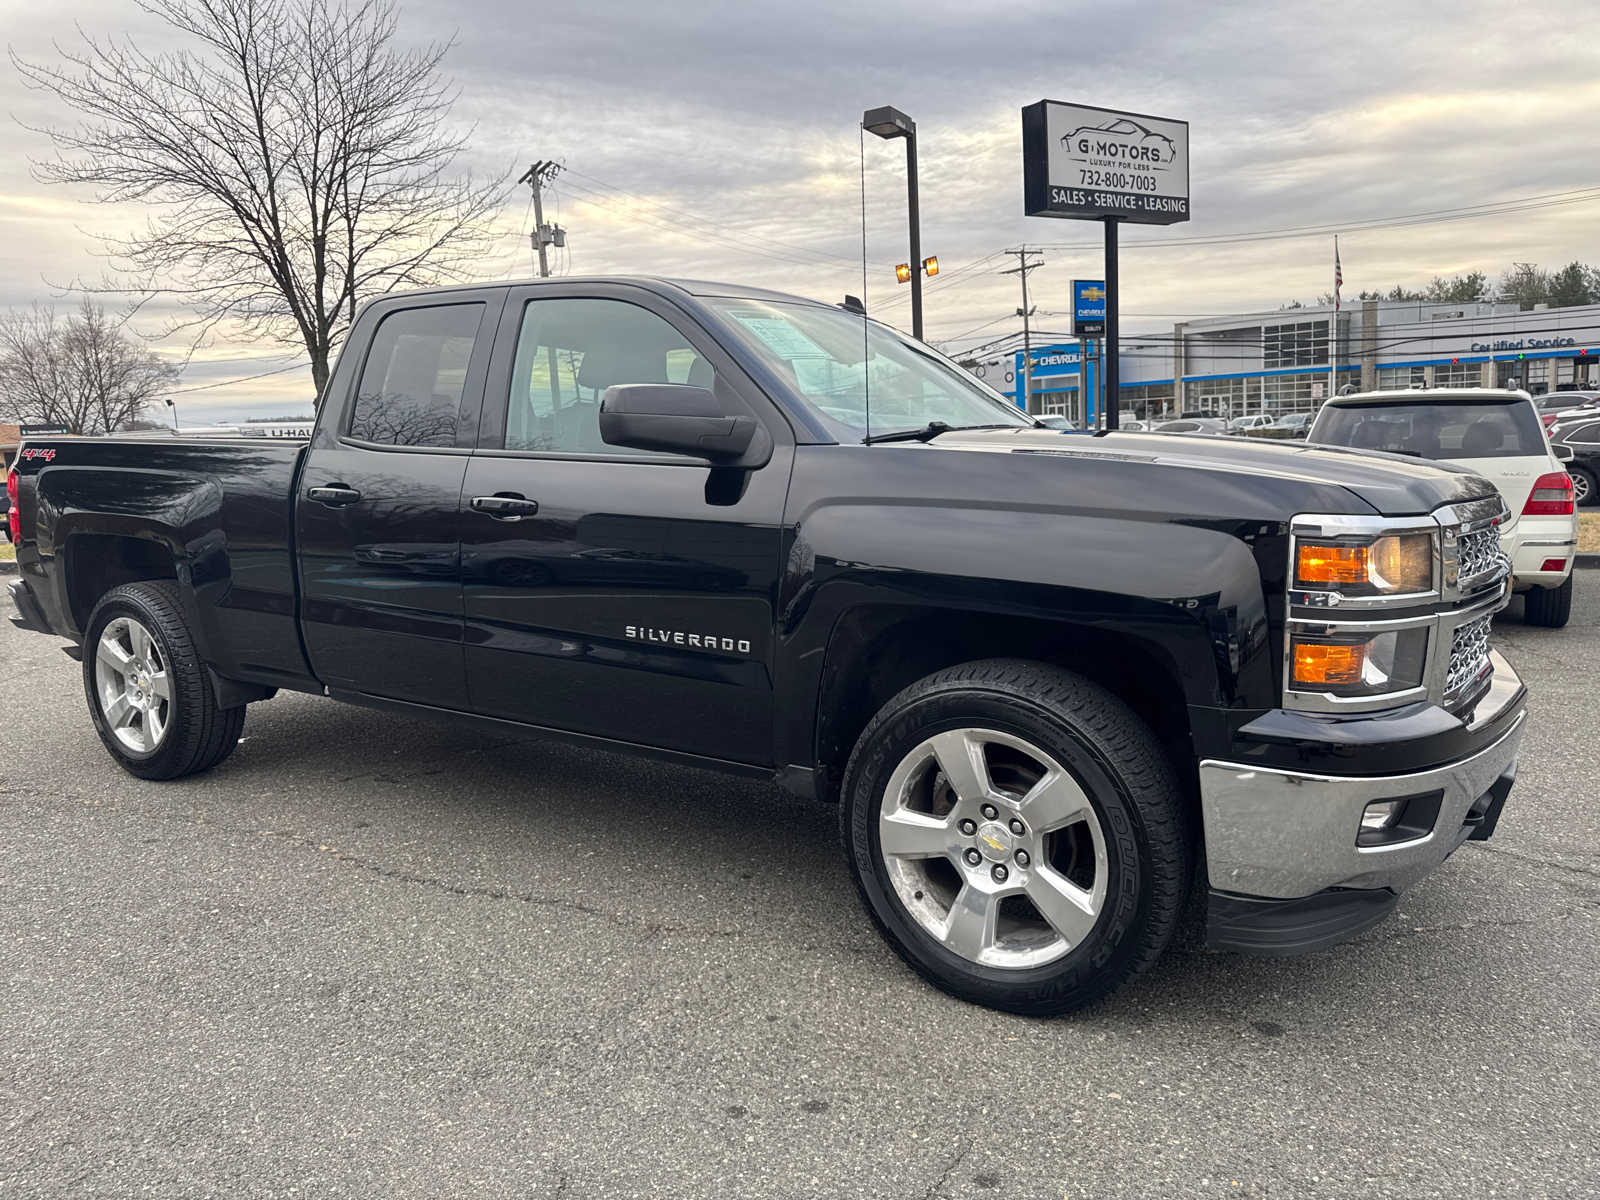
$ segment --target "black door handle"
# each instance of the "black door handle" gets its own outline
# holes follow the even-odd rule
[[[341,483],[335,483],[330,485],[308,488],[306,494],[308,498],[322,503],[330,507],[338,507],[359,502],[363,496],[360,491],[349,487]]]
[[[537,514],[539,506],[537,501],[529,500],[519,494],[511,493],[498,493],[494,495],[474,497],[470,502],[471,509],[488,515],[498,520],[514,521]]]

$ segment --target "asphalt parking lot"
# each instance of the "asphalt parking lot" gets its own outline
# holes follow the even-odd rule
[[[215,773],[174,784],[145,784],[117,770],[90,731],[77,671],[54,640],[0,626],[0,882],[4,904],[0,1062],[0,1196],[720,1197],[1583,1196],[1600,1195],[1600,789],[1600,571],[1585,571],[1567,630],[1523,626],[1519,600],[1497,624],[1498,642],[1533,692],[1519,783],[1494,841],[1470,844],[1404,899],[1398,916],[1353,943],[1307,959],[1267,960],[1205,953],[1193,927],[1146,979],[1091,1014],[1040,1022],[964,1006],[925,986],[882,945],[856,903],[837,845],[836,811],[754,783],[550,744],[516,741],[286,694],[252,709],[239,751]]]

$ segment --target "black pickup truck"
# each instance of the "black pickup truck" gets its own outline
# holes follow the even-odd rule
[[[1061,1013],[1099,1000],[1155,961],[1203,871],[1211,946],[1273,955],[1318,950],[1367,930],[1466,839],[1490,836],[1512,783],[1525,712],[1522,683],[1487,641],[1510,576],[1495,530],[1507,513],[1493,486],[1470,472],[1385,454],[1164,434],[1076,435],[1042,427],[936,353],[847,307],[730,285],[613,277],[439,290],[380,298],[358,315],[308,441],[28,438],[8,483],[21,577],[10,585],[20,627],[69,639],[98,735],[119,765],[144,779],[170,779],[217,766],[238,742],[247,706],[286,688],[371,707],[559,738],[772,781],[840,808],[844,850],[868,914],[907,964],[955,996],[1025,1014]]]

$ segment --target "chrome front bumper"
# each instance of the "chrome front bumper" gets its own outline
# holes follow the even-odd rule
[[[1472,756],[1428,771],[1381,777],[1347,777],[1307,774],[1206,759],[1200,765],[1201,804],[1211,889],[1238,895],[1276,899],[1304,898],[1331,888],[1404,890],[1437,868],[1469,835],[1468,812],[1514,766],[1525,722],[1524,711],[1497,741]],[[1356,845],[1363,810],[1374,801],[1426,794],[1443,791],[1436,820],[1428,834],[1390,845],[1365,847]],[[1469,725],[1490,722],[1521,694],[1521,681],[1499,652],[1490,652],[1494,670],[1490,689],[1475,707]]]

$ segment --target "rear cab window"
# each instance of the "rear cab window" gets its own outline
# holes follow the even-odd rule
[[[1542,426],[1530,401],[1498,398],[1471,399],[1457,396],[1428,399],[1399,393],[1393,401],[1325,406],[1316,423],[1310,439],[1312,443],[1397,453],[1432,460],[1449,460],[1543,456],[1548,453]]]

